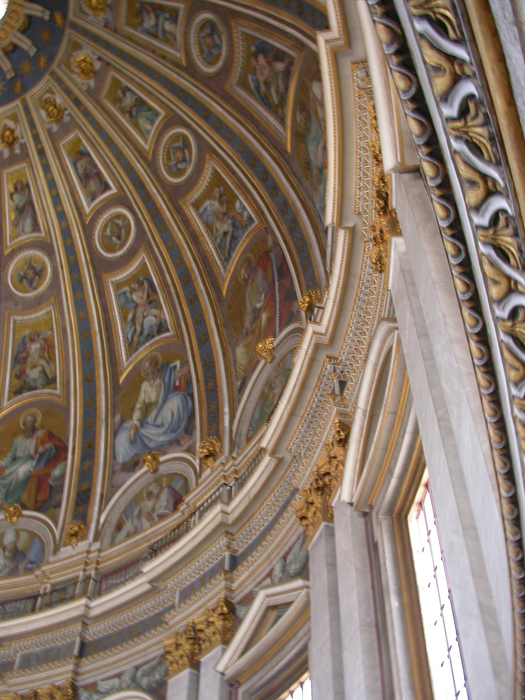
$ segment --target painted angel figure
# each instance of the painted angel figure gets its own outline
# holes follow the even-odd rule
[[[29,290],[33,290],[37,289],[44,271],[44,264],[43,262],[38,265],[30,258],[24,266],[22,270],[17,269],[16,272],[18,283],[24,286]]]
[[[147,3],[139,3],[139,10],[136,19],[139,31],[172,44],[178,49],[178,17],[173,15],[170,10],[164,10],[159,6],[153,8]]]
[[[126,242],[129,229],[129,223],[125,216],[121,215],[118,219],[116,218],[111,219],[105,229],[102,235],[105,242],[116,251],[120,249]]]
[[[15,377],[19,380],[20,385],[13,393],[17,395],[36,390],[40,390],[56,381],[55,367],[52,358],[52,348],[49,337],[52,335],[51,331],[39,332],[27,330],[22,334],[16,349],[13,364]]]
[[[185,138],[180,134],[179,141],[172,143],[170,143],[168,147],[169,157],[167,164],[174,174],[174,175],[178,175],[185,170],[191,165],[191,158],[189,148]]]
[[[131,310],[128,316],[125,329],[129,353],[131,355],[151,339],[168,330],[167,320],[163,309],[159,307],[158,294],[153,280],[149,276],[145,275],[131,283],[129,287],[124,288],[118,292],[118,301],[120,306]]]

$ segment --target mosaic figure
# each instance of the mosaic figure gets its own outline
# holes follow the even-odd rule
[[[283,392],[287,379],[291,372],[291,360],[295,350],[290,350],[273,370],[265,384],[263,389],[260,395],[251,418],[248,436],[249,437],[258,431],[261,426],[269,419]]]
[[[178,475],[167,475],[153,481],[147,486],[130,502],[121,515],[112,538],[112,543],[117,543],[154,525],[175,512],[189,489],[185,478]]]
[[[322,86],[320,75],[318,73],[308,84],[308,104],[299,104],[296,113],[296,118],[298,125],[303,133],[304,142],[310,170],[311,182],[314,190],[313,195],[315,206],[321,218],[324,218],[326,182],[326,127]]]
[[[25,287],[29,290],[33,291],[37,289],[41,283],[44,271],[44,262],[36,263],[30,258],[20,269],[16,269],[16,277],[19,284],[23,287]]]
[[[129,122],[137,128],[145,139],[148,140],[159,117],[159,112],[148,104],[140,95],[124,83],[121,83],[121,87],[117,90],[115,102],[115,106],[125,117]]]
[[[193,58],[198,68],[204,73],[210,75],[215,75],[221,68],[227,55],[226,46],[226,33],[223,25],[219,18],[212,14],[207,12],[201,12],[194,19],[191,31],[191,46]]]
[[[181,128],[177,128],[169,132],[164,139],[160,148],[160,163],[163,174],[170,182],[181,182],[188,177],[192,169],[195,159],[196,149],[194,141],[187,130]]]
[[[56,374],[54,362],[54,345],[51,331],[26,330],[21,336],[15,351],[13,362],[13,368],[14,376],[19,383],[13,391],[13,395],[16,396],[36,390],[41,390],[47,386],[56,384]]]
[[[167,444],[177,441],[183,447],[192,439],[186,431],[193,412],[192,386],[189,377],[189,365],[176,362],[161,364],[161,356],[157,353],[150,353],[141,364],[141,372],[144,380],[141,384],[139,394],[130,419],[122,423],[120,415],[116,422],[115,451],[116,462],[120,464],[127,462],[136,455],[140,455],[157,450]]]
[[[288,93],[295,59],[282,49],[263,39],[256,39],[251,42],[250,50],[251,56],[251,66],[248,73],[248,81],[254,97],[283,123],[285,122]]]
[[[27,510],[37,510],[44,512],[60,505],[66,468],[68,449],[64,442],[50,430],[41,427],[42,415],[38,409],[33,408],[22,412],[19,423],[22,433],[15,437],[8,452],[0,461],[0,505],[17,503]]]
[[[13,528],[9,528],[1,533],[0,566],[0,578],[22,575],[35,569],[42,561],[43,557],[42,544],[38,538],[30,532],[24,531],[17,531]]]
[[[28,180],[17,179],[14,183],[13,188],[10,195],[13,217],[11,222],[17,236],[23,236],[40,233],[40,228],[36,211],[33,201],[30,186]]]
[[[297,311],[297,301],[290,270],[280,247],[269,238],[269,249],[260,254],[256,261],[249,253],[243,260],[240,267],[239,278],[244,288],[244,308],[242,332],[235,349],[235,368],[238,390],[241,391],[247,377],[259,361],[255,349],[257,344],[269,337],[276,338]]]
[[[122,312],[128,310],[125,323],[125,332],[129,357],[149,341],[169,330],[165,313],[160,301],[154,281],[149,275],[142,275],[132,280],[129,286],[120,289],[117,293],[118,302]]]
[[[98,165],[84,145],[80,145],[73,155],[72,160],[73,167],[87,201],[91,205],[110,187]]]
[[[164,4],[144,2],[137,2],[137,12],[135,16],[135,26],[138,31],[150,37],[171,45],[177,50],[179,49],[179,37],[178,33],[179,15],[179,9]]]
[[[123,213],[118,213],[113,217],[109,218],[105,223],[102,228],[100,236],[100,242],[104,250],[109,254],[118,252],[125,248],[131,233],[131,222],[128,216]]]
[[[200,206],[198,213],[203,223],[208,226],[216,246],[225,264],[231,259],[232,253],[247,230],[254,222],[248,210],[238,196],[235,201],[235,206],[231,206],[230,199],[226,193],[224,186],[216,186],[211,197]]]
[[[15,295],[25,297],[34,296],[42,292],[47,286],[51,278],[52,271],[50,259],[41,250],[35,249],[29,249],[17,256],[12,262],[9,267],[7,277],[8,283],[11,290]]]

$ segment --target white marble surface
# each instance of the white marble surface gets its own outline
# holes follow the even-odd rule
[[[337,567],[341,621],[342,656],[344,672],[345,699],[350,700],[382,700],[383,694],[381,679],[381,668],[378,645],[378,633],[375,616],[372,583],[364,520],[363,514],[355,511],[348,503],[339,500],[334,506],[334,516],[337,558]]]
[[[188,668],[168,680],[167,687],[166,700],[198,700],[199,673],[197,671]]]
[[[220,645],[214,649],[201,659],[199,669],[199,677],[198,700],[229,700],[229,687],[222,674],[215,670],[215,665],[223,654],[226,647]]]
[[[311,603],[311,636],[309,646],[309,663],[312,682],[312,694],[314,700],[345,700],[341,647],[341,637],[334,525],[323,522],[309,546],[310,597]]]
[[[393,240],[391,286],[407,367],[436,509],[471,699],[510,697],[512,676],[512,621],[508,568],[502,523],[486,431],[464,330],[441,240],[427,195],[419,176],[396,176],[396,204],[404,239]]]

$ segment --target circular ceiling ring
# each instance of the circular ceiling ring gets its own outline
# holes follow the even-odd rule
[[[105,210],[95,223],[93,238],[97,252],[104,258],[113,259],[124,255],[129,249],[135,237],[135,221],[133,215],[126,207],[116,206]]]
[[[52,264],[50,258],[44,251],[34,248],[30,248],[22,251],[15,257],[9,266],[6,274],[8,287],[15,296],[26,298],[34,297],[43,293],[50,283],[52,276]]]
[[[158,155],[158,161],[162,176],[169,182],[179,184],[186,180],[193,171],[197,158],[197,145],[194,136],[184,127],[179,126],[169,130],[165,135],[160,143]]]
[[[193,21],[190,33],[190,43],[193,60],[200,71],[207,75],[214,75],[218,73],[223,66],[227,53],[227,34],[224,26],[220,19],[214,14],[209,12],[202,12],[197,14]]]

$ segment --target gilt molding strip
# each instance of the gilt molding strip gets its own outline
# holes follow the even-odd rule
[[[514,618],[515,652],[515,698],[525,698],[525,597],[522,531],[517,491],[523,492],[521,465],[512,463],[512,444],[519,444],[521,459],[525,450],[525,262],[519,221],[513,199],[514,188],[508,172],[505,155],[499,143],[496,123],[491,113],[491,100],[484,95],[485,76],[476,48],[469,44],[470,28],[465,26],[467,16],[461,0],[367,0],[385,56],[404,108],[442,236],[464,321],[481,396],[498,482],[510,570]],[[434,126],[401,22],[395,8],[405,6],[417,44],[419,59],[423,61],[445,137],[440,140]],[[500,394],[509,397],[514,422],[505,419]],[[488,328],[496,328],[498,344],[490,345]],[[484,271],[481,283],[468,249]],[[508,382],[496,375],[495,366],[504,366]],[[460,183],[462,201],[457,199],[451,180]],[[488,299],[490,318],[484,317],[481,300]]]

